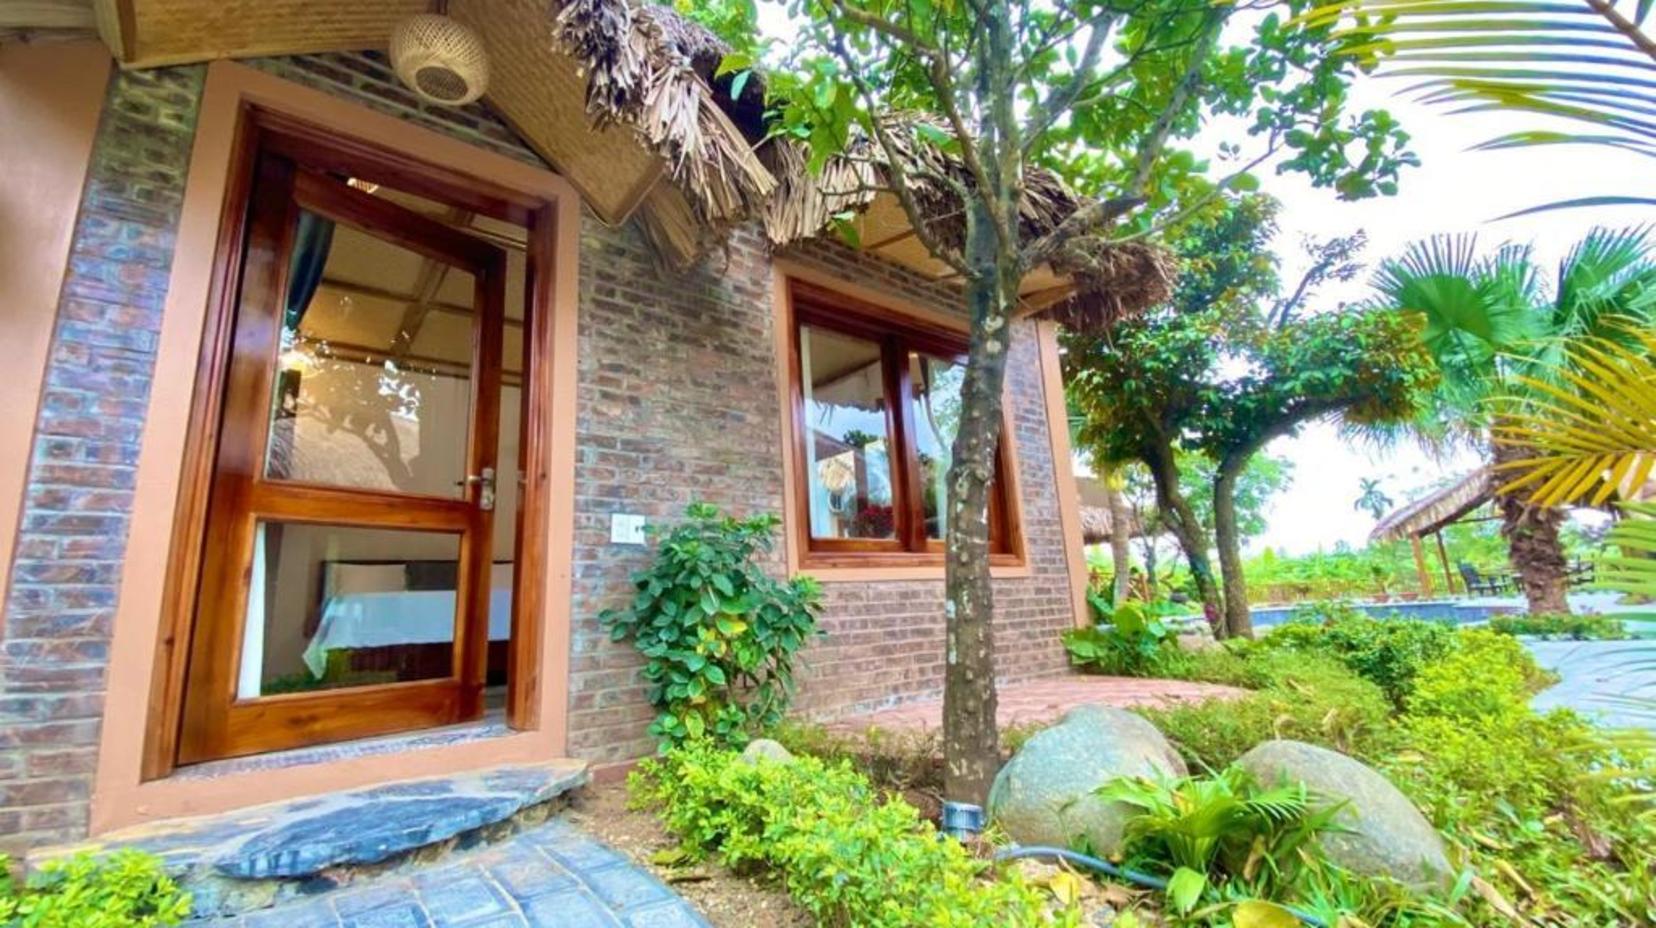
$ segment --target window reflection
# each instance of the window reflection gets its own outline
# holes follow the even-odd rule
[[[893,539],[896,535],[892,472],[881,351],[879,344],[805,325],[800,332],[811,534],[816,538]]]
[[[921,479],[922,514],[928,538],[940,540],[945,537],[947,528],[947,475],[952,463],[952,447],[960,425],[965,367],[955,362],[912,352],[909,359],[913,398],[916,438],[915,443]]]

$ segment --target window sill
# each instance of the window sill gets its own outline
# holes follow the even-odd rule
[[[838,554],[827,552],[811,552],[801,556],[795,572],[809,575],[824,583],[847,582],[906,581],[910,580],[941,581],[945,574],[943,554]],[[990,570],[993,579],[1016,579],[1032,576],[1032,571],[1026,559],[1018,555],[1001,554],[991,556]]]

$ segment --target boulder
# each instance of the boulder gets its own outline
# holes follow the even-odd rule
[[[1323,808],[1335,803],[1346,803],[1335,819],[1340,831],[1325,833],[1320,841],[1332,861],[1359,874],[1390,877],[1419,887],[1444,883],[1453,873],[1441,837],[1407,797],[1379,772],[1339,752],[1293,740],[1272,740],[1256,746],[1236,761],[1262,784],[1272,785],[1285,781],[1302,781]]]
[[[1104,801],[1093,794],[1100,785],[1120,776],[1185,775],[1186,765],[1162,734],[1141,716],[1105,705],[1084,705],[1071,710],[1057,725],[1035,734],[998,774],[989,797],[989,815],[1019,844],[1069,846],[1079,837],[1096,853],[1107,856],[1120,850],[1123,827],[1130,811],[1125,804]]]
[[[779,742],[769,739],[760,738],[752,741],[745,747],[741,754],[741,760],[746,763],[754,765],[760,757],[778,763],[790,763],[794,762],[794,756]]]

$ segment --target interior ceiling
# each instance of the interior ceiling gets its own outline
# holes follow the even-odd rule
[[[661,160],[624,127],[593,128],[584,110],[585,78],[573,60],[554,49],[549,36],[547,0],[448,0],[448,14],[478,31],[490,55],[491,81],[485,100],[529,145],[575,185],[595,212],[608,223],[624,222],[642,204],[665,231],[671,247],[688,256],[700,238],[699,230],[685,225],[681,198],[664,179]],[[123,66],[140,68],[220,59],[342,51],[384,50],[395,24],[410,15],[435,8],[430,0],[0,0],[0,38],[100,35]],[[856,220],[862,248],[938,281],[957,276],[913,235],[897,199],[884,193]],[[1064,280],[1042,266],[1027,276],[1021,288],[1027,313],[1044,308],[1070,292]]]
[[[342,224],[335,229],[321,283],[303,318],[302,335],[327,343],[332,354],[361,357],[375,364],[390,361],[404,367],[458,372],[470,369],[475,287],[473,275]],[[469,234],[488,240],[507,252],[507,272],[505,309],[504,368],[511,375],[523,371],[523,321],[526,272],[523,229],[501,221],[464,213],[405,192],[378,187],[371,192]]]

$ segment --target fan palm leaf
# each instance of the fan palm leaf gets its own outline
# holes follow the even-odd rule
[[[1387,76],[1408,80],[1404,92],[1457,113],[1504,111],[1544,117],[1554,125],[1502,135],[1483,144],[1486,149],[1563,144],[1602,146],[1656,159],[1656,41],[1642,30],[1655,0],[1335,0],[1301,16],[1308,25],[1333,28],[1346,39],[1345,51]],[[1635,189],[1552,203],[1522,211],[1593,205],[1656,205],[1655,172],[1643,172],[1625,185]]]
[[[1620,340],[1600,336],[1581,340],[1564,350],[1565,362],[1554,369],[1554,377],[1519,376],[1515,383],[1529,394],[1498,401],[1500,419],[1494,435],[1496,442],[1517,447],[1524,453],[1500,466],[1511,479],[1500,489],[1503,494],[1527,493],[1534,504],[1549,507],[1585,502],[1599,507],[1618,494],[1629,498],[1647,483],[1656,464],[1656,329],[1645,327]]]

